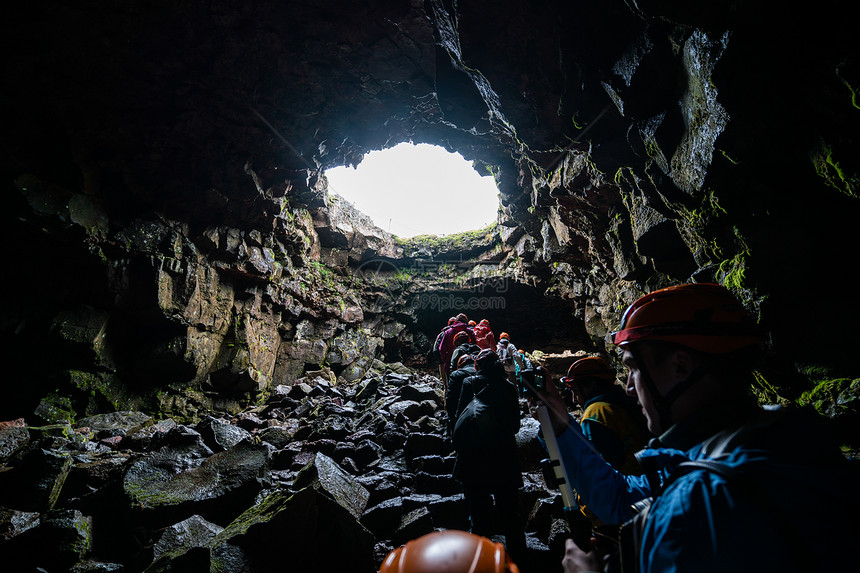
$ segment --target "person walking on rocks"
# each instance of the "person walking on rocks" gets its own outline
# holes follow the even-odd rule
[[[518,352],[517,347],[510,342],[510,335],[506,332],[502,332],[499,337],[499,341],[497,345],[496,352],[502,364],[508,380],[515,384],[517,383],[516,373],[519,366],[522,370],[522,357]]]
[[[428,357],[433,361],[438,362],[440,379],[444,382],[446,379],[446,371],[441,356],[441,346],[446,334],[450,331],[454,324],[458,322],[456,317],[453,316],[449,318],[446,326],[440,331],[435,339],[431,350]]]
[[[455,348],[454,343],[454,337],[461,332],[465,332],[468,334],[470,341],[474,342],[474,333],[468,325],[468,319],[465,314],[461,313],[449,320],[448,325],[440,332],[434,343],[433,354],[440,362],[439,366],[440,376],[443,383],[443,396],[445,393],[447,384],[448,376],[451,370],[451,357]]]
[[[495,350],[496,346],[496,342],[494,334],[491,330],[488,319],[482,319],[473,329],[475,336],[475,343],[482,349],[491,349]]]
[[[450,371],[456,370],[460,357],[464,355],[470,355],[474,359],[481,350],[470,338],[468,331],[461,331],[456,334],[453,342],[455,347],[451,356],[450,365]]]
[[[457,416],[463,382],[467,378],[476,374],[474,361],[475,357],[464,353],[458,360],[457,367],[449,376],[444,406],[448,416],[448,432],[449,436],[453,435],[454,424],[457,420]]]
[[[532,372],[533,374],[535,367],[523,349],[518,349],[517,353],[519,360],[515,360],[515,373],[516,383],[522,396],[526,396],[526,387],[523,380],[524,373]]]
[[[561,397],[552,384],[539,397],[549,406],[561,456],[572,485],[597,517],[607,523],[624,523],[620,535],[620,566],[624,571],[671,572],[849,571],[857,568],[853,547],[860,533],[855,517],[860,511],[858,467],[843,456],[826,423],[813,409],[760,409],[750,391],[761,346],[755,322],[725,286],[697,283],[659,289],[638,299],[624,313],[619,330],[609,337],[622,351],[622,364],[627,368],[627,393],[637,397],[652,433],[659,437],[636,455],[646,475],[630,476],[617,471],[597,453],[565,410]],[[607,560],[596,551],[585,552],[568,539],[562,565],[567,573],[610,570],[619,565],[617,557]]]
[[[483,349],[475,360],[476,375],[464,379],[457,410],[458,426],[463,412],[470,409],[473,398],[477,396],[486,406],[485,416],[491,416],[492,431],[469,436],[472,440],[468,448],[459,440],[455,429],[454,443],[457,453],[453,474],[461,484],[471,520],[471,532],[478,535],[490,536],[496,532],[497,514],[504,534],[508,551],[516,558],[525,552],[525,533],[518,509],[518,489],[524,485],[518,460],[515,436],[520,428],[520,413],[517,387],[507,379],[496,353],[490,349]]]
[[[471,342],[474,342],[474,334],[468,324],[468,319],[466,315],[461,313],[455,317],[455,321],[451,325],[442,338],[439,348],[440,359],[444,368],[444,380],[447,381],[447,377],[451,370],[451,359],[455,346],[454,340],[457,335],[462,332],[467,334]]]

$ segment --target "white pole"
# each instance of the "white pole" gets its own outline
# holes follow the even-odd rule
[[[541,425],[543,435],[553,468],[557,484],[561,493],[564,506],[566,510],[573,510],[578,508],[570,482],[565,468],[561,460],[560,452],[553,427],[551,421],[548,407],[542,403],[537,408],[538,419]]]

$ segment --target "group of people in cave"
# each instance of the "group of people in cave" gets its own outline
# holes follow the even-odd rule
[[[449,429],[457,455],[453,475],[460,481],[470,517],[470,531],[444,530],[424,535],[389,553],[379,572],[520,573],[532,571],[522,519],[518,513],[517,494],[523,484],[515,437],[520,427],[521,403],[534,415],[544,405],[549,413],[541,427],[540,440],[552,439],[579,507],[566,507],[563,512],[570,531],[560,562],[565,573],[608,571],[674,572],[845,571],[857,568],[849,548],[858,535],[860,468],[842,453],[828,420],[808,408],[760,406],[751,390],[759,382],[765,349],[755,320],[729,290],[718,284],[694,283],[667,287],[642,296],[627,308],[616,331],[606,336],[608,344],[615,347],[626,375],[621,385],[609,355],[583,357],[572,363],[564,376],[556,377],[515,347],[504,332],[496,343],[486,319],[475,324],[462,314],[450,320],[431,350],[440,363]],[[494,424],[481,428],[479,439],[458,442],[459,420],[475,411],[478,400]],[[581,407],[578,423],[569,410]],[[542,378],[547,381],[543,388],[532,383]]]

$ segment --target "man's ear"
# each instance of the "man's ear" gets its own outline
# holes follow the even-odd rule
[[[683,347],[679,347],[674,350],[670,356],[671,371],[681,380],[686,380],[692,373],[695,368],[695,359],[693,355]]]

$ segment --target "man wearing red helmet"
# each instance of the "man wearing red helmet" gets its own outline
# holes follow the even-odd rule
[[[620,328],[610,339],[622,350],[629,394],[637,396],[650,428],[659,438],[636,455],[646,475],[632,476],[616,471],[589,447],[577,425],[566,415],[560,396],[551,389],[540,397],[550,405],[559,446],[573,486],[598,518],[607,523],[622,523],[620,560],[624,571],[665,572],[841,571],[850,569],[849,548],[858,534],[855,517],[860,507],[858,470],[843,457],[822,419],[813,412],[801,410],[766,411],[758,407],[749,392],[760,344],[755,322],[726,288],[713,284],[687,284],[659,290],[637,299],[625,312]],[[567,573],[617,567],[616,558],[607,562],[594,551],[585,553],[569,541],[563,563]]]
[[[640,473],[634,454],[646,445],[649,437],[642,414],[634,398],[628,396],[622,387],[616,384],[616,372],[602,357],[583,357],[572,364],[562,382],[572,392],[574,401],[583,409],[580,425],[585,436],[592,442],[608,463],[618,470],[628,474]]]

